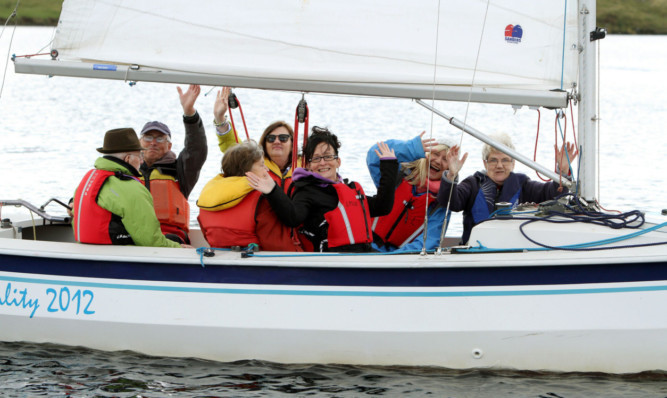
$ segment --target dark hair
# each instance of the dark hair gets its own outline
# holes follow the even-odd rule
[[[326,128],[315,126],[311,129],[311,133],[307,140],[307,144],[304,150],[304,156],[307,162],[309,162],[313,155],[317,146],[322,143],[324,143],[331,147],[334,151],[336,155],[338,155],[338,151],[341,145],[336,135],[332,133]]]
[[[245,173],[251,170],[254,163],[263,158],[263,150],[253,141],[246,141],[236,145],[226,151],[222,160],[222,171],[225,177],[236,176],[245,176]]]
[[[284,121],[275,121],[266,127],[260,138],[259,143],[263,150],[266,155],[267,151],[266,145],[267,145],[266,137],[271,133],[278,128],[283,127],[287,129],[290,136],[293,141],[294,137],[294,133],[293,129],[289,124]],[[290,146],[290,155],[288,159],[288,164],[291,164],[292,158],[292,146]]]

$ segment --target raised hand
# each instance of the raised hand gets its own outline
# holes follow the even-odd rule
[[[228,99],[231,92],[231,87],[224,87],[218,91],[214,105],[214,117],[216,123],[221,123],[225,120],[225,115],[228,109]]]
[[[246,177],[249,184],[252,188],[264,194],[267,194],[271,192],[276,184],[274,180],[270,177],[268,173],[263,173],[262,175],[258,175],[252,172],[246,172]]]
[[[448,170],[447,178],[453,181],[456,177],[467,159],[468,153],[466,152],[463,157],[459,158],[460,147],[457,145],[453,145],[449,150],[446,156],[448,164]]]
[[[177,88],[184,115],[191,116],[195,114],[195,110],[194,105],[200,93],[201,89],[199,85],[190,85],[184,94],[180,87]]]
[[[555,144],[556,156],[561,175],[569,175],[569,164],[572,163],[578,154],[578,150],[574,144],[567,142],[563,147],[559,148]]]
[[[385,158],[396,158],[394,150],[390,148],[387,144],[382,141],[381,141],[377,143],[378,147],[379,148],[375,150],[375,152],[378,156],[380,159]]]
[[[420,132],[420,136],[422,140],[422,145],[424,152],[429,152],[433,147],[438,145],[436,139],[432,138],[423,138],[424,134],[425,136],[425,131]]]

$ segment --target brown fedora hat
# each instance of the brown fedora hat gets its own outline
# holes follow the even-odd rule
[[[107,131],[105,134],[103,147],[97,149],[97,151],[104,154],[125,152],[140,151],[143,149],[141,146],[135,130],[131,128],[120,128]]]

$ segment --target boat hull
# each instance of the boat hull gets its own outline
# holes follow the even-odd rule
[[[202,257],[192,250],[81,245],[73,243],[0,239],[0,340],[59,343],[105,350],[132,350],[151,355],[193,357],[222,361],[257,359],[286,363],[327,363],[438,366],[453,368],[505,368],[533,370],[627,373],[667,369],[667,322],[662,305],[667,301],[667,265],[662,247],[646,248],[641,256],[627,248],[610,254],[516,252],[485,254],[372,256],[348,255],[321,256],[262,253],[245,258],[238,252],[220,251],[213,257]]]

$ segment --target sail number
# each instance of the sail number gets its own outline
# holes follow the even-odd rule
[[[52,288],[49,288],[45,291],[50,298],[50,302],[47,308],[47,312],[61,312],[74,311],[77,315],[81,313],[88,315],[96,312],[90,309],[94,296],[93,292],[89,290],[83,290],[78,289],[72,292],[68,287],[63,287],[58,291]]]

